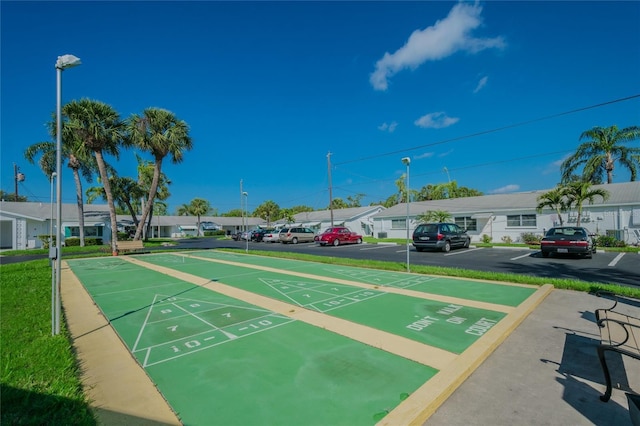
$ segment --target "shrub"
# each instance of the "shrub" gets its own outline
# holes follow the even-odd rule
[[[511,237],[509,236],[504,236],[500,239],[505,243],[508,244],[512,244],[512,242],[513,242]]]
[[[541,236],[528,232],[526,232],[521,234],[521,241],[526,244],[529,245],[536,245],[540,244],[541,238]]]
[[[626,245],[624,241],[620,241],[615,238],[616,237],[605,235],[601,235],[596,237],[595,236],[596,245],[602,247],[625,247]]]
[[[481,238],[483,243],[488,244],[492,242],[492,238],[488,235],[487,234],[483,234]]]

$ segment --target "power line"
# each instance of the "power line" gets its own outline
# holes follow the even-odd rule
[[[616,103],[627,101],[635,98],[639,98],[640,94],[634,95],[593,105],[579,108],[538,118],[496,128],[435,142],[408,148],[370,156],[335,163],[336,166],[373,159],[393,155],[424,148],[443,144],[488,134],[526,125],[533,123],[547,120],[588,110],[597,108]]]

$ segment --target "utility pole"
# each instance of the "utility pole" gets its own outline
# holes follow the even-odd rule
[[[18,183],[24,181],[25,177],[23,173],[19,172],[19,167],[14,162],[14,171],[15,191],[15,197],[14,201],[19,201],[18,199],[19,195],[18,190]]]
[[[331,163],[330,159],[331,155],[331,152],[328,152],[327,157],[328,167],[329,197],[330,205],[329,203],[330,211],[330,215],[331,227],[335,226],[334,225],[333,205],[332,198],[332,189],[331,168]]]

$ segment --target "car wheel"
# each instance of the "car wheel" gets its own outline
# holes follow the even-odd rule
[[[356,242],[356,244],[362,244],[362,242],[363,242],[361,238],[358,238]]]
[[[549,257],[549,252],[541,251],[541,254],[543,258],[545,258]]]
[[[297,244],[298,243],[298,239],[295,237],[294,237],[291,242],[294,244]]]
[[[333,246],[338,246],[340,243],[340,241],[336,238],[333,242]]]
[[[470,239],[467,239],[465,242],[463,247],[465,248],[469,248],[470,244]]]
[[[443,252],[450,252],[451,248],[451,245],[449,241],[446,241],[442,249]]]

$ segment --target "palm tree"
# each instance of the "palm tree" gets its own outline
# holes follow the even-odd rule
[[[131,215],[133,223],[137,226],[138,222],[136,206],[140,206],[135,202],[146,194],[143,188],[133,179],[129,177],[110,176],[110,186],[112,190],[113,198],[119,210],[127,213]],[[106,194],[103,187],[92,187],[87,189],[86,193],[87,197],[87,203],[91,204],[95,200],[100,197],[106,200]]]
[[[144,160],[136,154],[136,158],[138,163],[137,169],[138,173],[138,183],[145,193],[140,198],[136,205],[141,205],[144,201],[144,197],[148,197],[153,180],[154,171],[155,167],[153,162]],[[170,193],[168,187],[171,183],[164,173],[161,173],[152,208],[150,210],[147,222],[146,232],[143,233],[144,236],[150,235],[151,225],[153,216],[156,212],[155,204],[167,200],[171,194]],[[136,220],[136,226],[139,224]]]
[[[82,183],[80,177],[81,174],[88,183],[92,182],[93,174],[97,168],[95,161],[85,150],[81,141],[77,140],[68,130],[63,122],[63,134],[61,152],[62,161],[67,161],[67,165],[72,171],[76,189],[76,201],[78,210],[79,226],[79,238],[81,247],[85,247],[84,230],[84,213],[82,187]],[[40,142],[28,147],[25,151],[25,158],[34,165],[36,155],[42,154],[38,162],[43,173],[51,180],[53,174],[56,170],[56,163],[57,147],[54,142]],[[48,123],[49,131],[52,137],[55,138],[57,129],[55,116],[52,121]]]
[[[113,255],[117,254],[117,223],[115,205],[111,189],[107,164],[104,159],[104,154],[110,154],[118,158],[120,146],[126,146],[126,142],[123,138],[123,124],[118,113],[110,106],[99,101],[87,99],[83,99],[79,101],[73,101],[63,107],[63,114],[69,119],[63,128],[63,138],[68,131],[68,138],[72,140],[81,141],[85,151],[93,153],[100,175],[109,207],[111,227],[111,246]]]
[[[561,227],[563,224],[563,219],[561,213],[567,209],[567,205],[564,194],[564,187],[557,187],[537,197],[538,204],[536,208],[537,212],[541,213],[546,206],[556,211]]]
[[[609,185],[613,182],[613,174],[616,162],[631,172],[630,181],[635,181],[640,164],[640,148],[623,146],[624,144],[640,138],[640,126],[632,126],[619,130],[615,124],[610,127],[595,127],[582,133],[579,140],[587,140],[580,145],[575,153],[564,161],[561,166],[562,176],[562,181],[566,183],[570,181],[573,174],[578,168],[582,166],[582,179],[595,184],[601,183],[603,175],[606,174],[606,180]]]
[[[280,208],[276,202],[269,200],[258,206],[254,212],[254,214],[263,219],[267,221],[267,226],[270,226],[271,221],[278,219],[280,214]]]
[[[195,198],[188,205],[184,204],[178,208],[177,213],[179,215],[190,215],[197,216],[197,236],[200,236],[200,219],[202,215],[206,215],[211,212],[212,209],[210,203],[206,200],[199,198]]]
[[[582,205],[585,201],[589,201],[590,204],[593,204],[595,197],[600,196],[604,202],[609,198],[609,192],[601,188],[592,188],[591,182],[572,182],[563,187],[563,194],[566,198],[566,204],[568,208],[575,207],[577,210],[577,222],[576,226],[580,226],[582,210]]]
[[[152,208],[159,185],[163,161],[166,156],[170,155],[173,163],[177,164],[182,161],[184,151],[192,149],[192,142],[186,122],[177,119],[175,115],[169,111],[157,108],[148,108],[143,111],[142,115],[132,115],[127,124],[128,134],[131,143],[143,151],[150,152],[154,159],[155,163],[153,178],[149,193],[148,201],[144,207],[140,222],[137,228],[134,240],[140,240],[142,229]]]
[[[416,220],[423,223],[436,222],[441,223],[449,221],[452,217],[450,213],[446,211],[440,210],[430,210],[422,214],[416,216]]]

